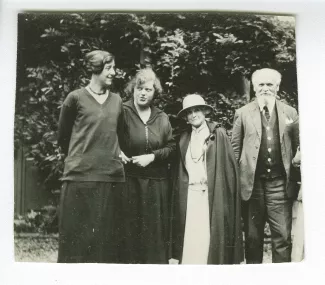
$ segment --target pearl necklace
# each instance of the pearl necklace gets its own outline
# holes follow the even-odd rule
[[[91,92],[92,92],[97,95],[102,95],[106,94],[107,91],[106,90],[102,93],[95,92],[90,86],[89,84],[88,86],[89,88]]]

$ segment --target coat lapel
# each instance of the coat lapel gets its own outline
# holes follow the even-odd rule
[[[279,131],[280,139],[280,143],[282,143],[284,131],[286,124],[285,126],[285,121],[286,117],[284,112],[283,105],[280,101],[276,100],[276,104],[278,115]]]
[[[179,204],[180,222],[181,228],[183,233],[183,235],[185,230],[186,216],[187,207],[188,189],[188,174],[186,168],[185,158],[189,143],[191,135],[190,129],[186,129],[181,135],[179,140],[180,160],[181,158],[180,167],[181,171],[178,177],[179,181],[179,186],[178,184],[179,190]]]
[[[255,101],[252,105],[250,109],[250,114],[252,118],[252,121],[256,129],[258,135],[261,140],[261,119],[259,107],[256,99]]]
[[[179,143],[180,150],[181,156],[182,161],[185,167],[185,158],[189,143],[191,135],[191,132],[188,130],[181,135]]]
[[[208,199],[209,203],[210,217],[211,215],[213,198],[215,178],[216,169],[215,168],[216,163],[215,162],[215,154],[216,148],[213,146],[216,146],[216,134],[214,134],[214,139],[209,139],[208,142],[206,153],[206,160],[207,158],[206,165],[208,181]],[[212,123],[208,123],[208,125],[210,132],[210,136],[212,137],[215,132],[216,126],[216,124]]]

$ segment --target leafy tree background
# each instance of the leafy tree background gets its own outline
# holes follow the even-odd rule
[[[175,117],[181,106],[182,97],[190,93],[200,93],[216,110],[211,118],[216,121],[230,133],[235,110],[253,99],[254,94],[249,82],[252,72],[258,68],[267,67],[277,68],[283,75],[279,96],[289,104],[297,108],[298,101],[297,94],[295,31],[293,18],[262,15],[213,13],[141,13],[136,14],[106,13],[70,13],[62,14],[25,13],[19,15],[18,20],[17,89],[16,96],[15,133],[15,147],[28,146],[27,158],[33,160],[40,170],[43,183],[50,192],[60,188],[59,180],[63,167],[63,159],[56,141],[57,125],[61,106],[68,93],[77,88],[87,85],[89,77],[84,68],[83,61],[84,55],[91,50],[100,49],[112,52],[116,58],[117,73],[113,88],[124,100],[128,99],[123,91],[125,85],[138,69],[150,65],[163,82],[164,94],[154,102],[169,115],[176,134],[184,123]]]

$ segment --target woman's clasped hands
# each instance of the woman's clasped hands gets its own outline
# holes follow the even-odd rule
[[[119,156],[122,160],[123,163],[126,164],[130,162],[136,164],[137,166],[144,167],[148,166],[150,163],[154,161],[155,157],[155,155],[153,154],[147,154],[136,156],[134,156],[130,158],[128,157],[121,151],[120,155]]]

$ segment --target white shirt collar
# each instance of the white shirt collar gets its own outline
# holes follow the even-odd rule
[[[199,133],[206,128],[208,128],[206,121],[205,120],[199,128],[194,128],[196,127],[192,126],[192,132],[193,132],[197,134]]]
[[[267,104],[268,109],[270,114],[272,114],[275,104],[276,98],[274,96],[271,96],[267,97],[263,97],[265,98],[262,99],[267,98],[266,99],[268,103]],[[261,97],[257,97],[257,101],[259,106],[260,111],[262,112],[265,105],[266,105],[264,101],[264,100],[261,99],[263,98]]]

